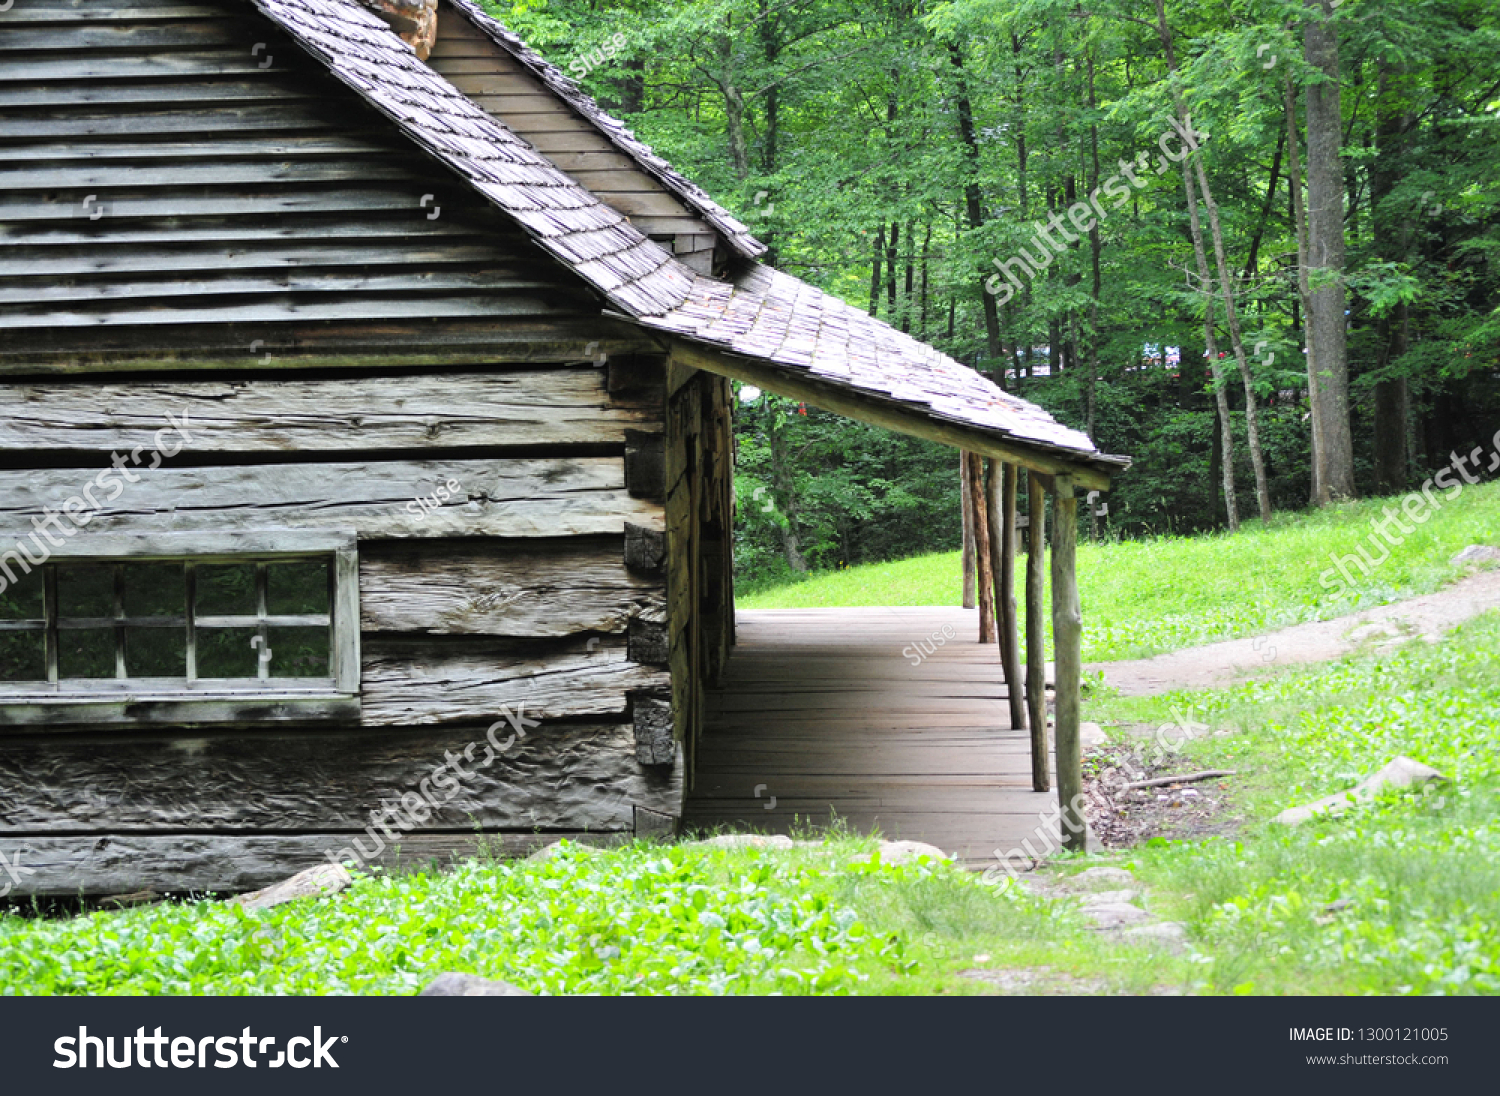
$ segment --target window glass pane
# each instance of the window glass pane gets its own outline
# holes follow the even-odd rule
[[[113,565],[57,565],[57,582],[60,618],[114,618],[114,604]]]
[[[297,615],[326,614],[328,610],[328,560],[314,560],[268,565],[268,613],[274,615]]]
[[[197,633],[197,671],[199,679],[244,679],[257,677],[261,646],[251,644],[260,634],[255,628],[198,628]]]
[[[0,681],[46,681],[45,651],[45,634],[40,631],[28,632],[0,632]]]
[[[255,588],[255,566],[251,564],[218,565],[201,565],[196,568],[196,616],[230,615],[255,616],[257,612],[257,602]]]
[[[270,633],[273,656],[269,664],[270,676],[278,678],[324,678],[330,676],[329,666],[330,646],[329,629],[324,627],[300,627],[296,628],[272,628]]]
[[[115,678],[115,641],[113,628],[90,628],[86,629],[64,629],[59,632],[59,678]]]
[[[126,617],[184,617],[186,600],[184,567],[182,563],[136,563],[124,565],[124,603]]]
[[[132,678],[151,677],[165,677],[182,678],[186,676],[186,627],[163,628],[127,628],[126,633],[126,664],[128,676]]]
[[[0,596],[0,619],[9,620],[25,619],[42,620],[44,612],[43,589],[43,573],[40,566],[28,574],[11,559],[1,561],[15,578],[9,578],[0,570],[0,581],[6,585]]]

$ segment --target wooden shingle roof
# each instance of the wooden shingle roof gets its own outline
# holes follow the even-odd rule
[[[1129,465],[1127,459],[1100,454],[1085,434],[1059,424],[1044,409],[1009,394],[967,366],[792,276],[749,262],[732,280],[722,281],[694,273],[417,58],[409,46],[355,0],[251,0],[263,12],[421,146],[512,217],[542,247],[600,292],[612,309],[652,331],[767,364],[791,378],[816,381],[874,401],[1077,462],[1108,474]],[[585,94],[570,83],[569,99]]]
[[[704,191],[681,174],[643,142],[621,121],[606,113],[595,100],[557,67],[526,46],[520,38],[501,22],[483,11],[473,0],[446,0],[470,20],[474,26],[531,72],[558,98],[651,176],[704,218],[737,254],[753,260],[766,252],[767,246],[753,237],[749,228],[735,218]]]

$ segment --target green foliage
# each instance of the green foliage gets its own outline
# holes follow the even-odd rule
[[[1289,670],[1272,678],[1221,690],[1176,693],[1146,701],[1103,700],[1092,705],[1092,716],[1149,721],[1175,709],[1193,708],[1198,719],[1239,733],[1192,743],[1183,766],[1226,767],[1242,773],[1253,822],[1241,840],[1172,846],[1140,853],[1142,874],[1174,894],[1204,953],[1208,985],[1226,992],[1249,981],[1255,992],[1500,993],[1500,826],[1495,822],[1500,803],[1500,615],[1492,613],[1458,629],[1437,646],[1415,639],[1391,655],[1353,657],[1333,665]],[[1291,829],[1265,822],[1281,809],[1348,788],[1398,754],[1429,764],[1452,779],[1419,795],[1396,795]]]

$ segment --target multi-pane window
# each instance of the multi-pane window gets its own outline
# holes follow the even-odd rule
[[[304,560],[201,563],[186,561],[49,563],[23,577],[0,598],[0,680],[39,681],[159,679],[248,681],[278,678],[326,678],[330,677],[332,556]]]
[[[0,703],[17,722],[16,700],[27,698],[43,704],[51,697],[82,699],[127,694],[163,702],[192,698],[284,695],[287,699],[350,696],[357,692],[357,573],[351,541],[325,535],[289,533],[279,539],[287,543],[265,552],[186,551],[174,558],[87,558],[73,553],[33,565],[9,553],[0,560]],[[232,535],[212,538],[212,550],[236,543]]]

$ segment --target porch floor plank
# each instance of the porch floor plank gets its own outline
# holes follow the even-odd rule
[[[1028,734],[1010,728],[1001,665],[995,645],[977,643],[977,611],[937,607],[741,611],[722,689],[710,690],[694,785],[683,820],[690,829],[730,828],[768,833],[792,833],[825,826],[836,819],[859,831],[930,842],[974,868],[995,864],[994,851],[1019,847],[1024,839],[1037,848],[1040,817],[1056,804],[1056,792],[1031,792]],[[916,665],[906,651],[921,639],[928,645],[946,628],[954,636]]]

